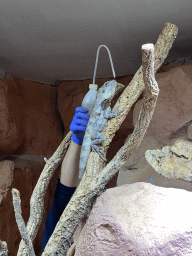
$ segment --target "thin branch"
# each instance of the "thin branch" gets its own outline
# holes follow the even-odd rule
[[[63,140],[53,155],[49,160],[45,159],[44,159],[46,163],[44,168],[40,176],[32,194],[30,202],[30,216],[27,225],[27,232],[31,241],[33,242],[38,232],[41,223],[43,218],[44,210],[44,199],[48,185],[55,171],[59,165],[63,158],[66,152],[71,141],[72,132],[70,131]],[[20,243],[19,249],[17,255],[18,256],[29,256],[29,249],[26,245],[23,239],[22,239]]]
[[[8,254],[7,243],[5,241],[1,241],[0,239],[0,256],[8,256]]]
[[[29,236],[26,228],[25,223],[21,214],[22,214],[21,207],[21,203],[20,194],[18,190],[14,188],[12,188],[13,203],[14,207],[16,221],[22,238],[24,241],[26,245],[29,249],[29,256],[35,256],[35,254],[32,242]]]

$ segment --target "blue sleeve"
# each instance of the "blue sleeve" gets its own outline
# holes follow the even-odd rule
[[[42,249],[42,254],[43,252],[45,247],[54,230],[57,223],[64,210],[71,198],[76,188],[77,187],[70,187],[66,186],[61,183],[59,177],[57,182],[56,189],[54,194],[52,207],[46,219],[45,224],[45,228],[43,233],[41,251]]]

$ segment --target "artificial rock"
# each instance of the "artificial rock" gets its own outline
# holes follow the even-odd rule
[[[74,256],[91,256],[89,255],[106,256],[116,255],[123,256],[165,256],[169,255],[186,256],[192,255],[192,222],[191,215],[192,207],[190,202],[192,201],[192,193],[182,189],[168,188],[159,187],[145,182],[138,182],[133,184],[128,184],[114,188],[109,189],[102,194],[97,200],[81,233],[76,243],[76,247]]]
[[[192,143],[188,141],[181,140],[177,140],[172,146],[167,146],[163,147],[160,151],[159,149],[155,150],[147,150],[145,154],[146,159],[150,165],[154,168],[156,172],[160,174],[169,179],[181,179],[192,182]]]
[[[192,120],[192,65],[189,64],[174,68],[167,72],[160,73],[156,73],[155,77],[160,90],[155,109],[147,131],[138,149],[134,151],[125,164],[119,171],[117,182],[117,186],[139,182],[144,182],[142,181],[150,182],[155,185],[163,187],[172,187],[185,189],[192,192],[192,185],[187,181],[183,180],[169,179],[159,174],[145,159],[145,152],[148,150],[160,149],[165,146],[172,146],[176,140],[180,139],[190,142],[192,134],[191,130]],[[133,126],[136,123],[142,104],[143,99],[140,99],[135,105],[133,111]]]

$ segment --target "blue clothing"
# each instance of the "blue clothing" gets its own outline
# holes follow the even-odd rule
[[[42,240],[42,244],[41,249],[43,254],[44,249],[56,226],[64,210],[71,198],[73,194],[76,189],[76,187],[70,187],[66,186],[61,183],[59,177],[57,183],[56,188],[53,199],[53,204],[51,209],[46,219],[45,224],[45,228],[43,234]]]

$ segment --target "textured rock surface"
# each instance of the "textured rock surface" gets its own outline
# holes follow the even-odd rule
[[[187,132],[188,139],[192,140],[192,123],[189,127],[188,125]]]
[[[162,150],[156,149],[158,150],[147,150],[145,154],[146,159],[151,166],[155,169],[155,171],[167,178],[170,179],[183,179],[191,182],[192,180],[192,143],[188,141],[181,140],[177,140],[174,145],[170,146],[163,147]]]
[[[174,68],[167,72],[155,74],[160,90],[156,107],[151,121],[143,140],[138,148],[128,160],[123,168],[119,172],[117,183],[118,186],[125,184],[145,181],[161,187],[170,187],[181,188],[192,191],[191,182],[180,180],[170,180],[157,173],[148,163],[145,158],[145,154],[146,150],[160,149],[165,146],[172,146],[176,140],[181,139],[188,141],[192,140],[191,139],[192,111],[192,65],[186,65]],[[139,114],[142,103],[142,99],[135,104],[133,115],[133,126],[135,124]]]
[[[61,129],[62,121],[57,109],[57,88],[50,85],[27,81],[14,77],[15,78],[10,77],[0,80],[1,108],[0,126],[1,134],[0,147],[1,151],[1,155],[12,155],[13,153],[16,155],[22,153],[22,155],[50,155],[61,140],[62,136]],[[50,132],[49,137],[44,135],[49,131]],[[55,136],[55,139],[49,139]]]
[[[192,197],[192,193],[182,189],[166,188],[156,186],[143,182],[125,185],[118,187],[109,189],[98,198],[84,227],[77,242],[75,256],[88,256],[92,255],[103,256],[109,256],[113,255],[126,256],[144,255],[151,256],[165,256],[169,255],[186,256],[192,255],[192,225],[191,214],[192,208],[191,203]]]
[[[2,199],[6,197],[8,191],[10,186],[11,186],[13,179],[14,162],[12,161],[4,160],[6,161],[0,162],[0,206],[1,204]]]
[[[24,112],[24,100],[22,97],[22,92],[18,93],[19,88],[18,87],[16,83],[16,81],[10,82],[12,81],[7,81],[7,83],[0,81],[0,93],[1,97],[0,112],[0,131],[1,135],[0,146],[0,153],[1,155],[10,154],[16,150],[21,144],[24,140],[24,137],[25,131],[23,119],[24,115],[23,110]]]

